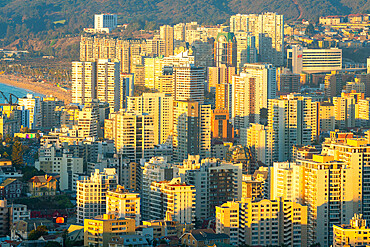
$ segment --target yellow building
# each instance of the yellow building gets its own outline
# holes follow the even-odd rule
[[[351,127],[355,127],[355,120],[356,116],[355,111],[357,100],[356,101],[357,95],[358,94],[348,93],[343,93],[342,92],[341,97],[333,97],[334,110],[335,122],[336,128],[340,128],[341,129]]]
[[[273,200],[262,200],[258,202],[253,202],[252,199],[243,199],[238,202],[228,202],[216,208],[216,233],[224,233],[230,236],[230,243],[235,245],[264,246],[278,246],[281,244],[288,246],[298,246],[307,247],[307,211],[308,207],[280,198]]]
[[[240,203],[238,202],[230,201],[225,203],[220,206],[216,206],[216,233],[224,233],[230,236],[230,243],[234,245],[238,245],[239,225],[239,207]]]
[[[153,219],[164,219],[172,221],[173,220],[177,221],[183,224],[195,224],[195,187],[192,185],[188,185],[184,183],[181,183],[180,178],[174,178],[170,181],[153,182],[150,187],[150,203],[151,207],[150,211]]]
[[[183,234],[185,230],[191,229],[191,225],[186,226],[186,224],[181,224],[181,223],[177,221],[159,220],[153,220],[149,221],[143,221],[142,223],[143,225],[139,227],[146,228],[152,228],[153,230],[153,238],[159,238],[167,236],[175,236],[179,237]]]
[[[154,139],[154,123],[153,116],[146,113],[140,115],[133,112],[125,112],[123,108],[120,111],[110,114],[110,119],[106,119],[104,123],[104,135],[106,139],[114,140],[115,146],[118,153],[125,155],[132,162],[139,162],[141,158],[151,158],[153,155],[153,149],[155,144]]]
[[[46,174],[43,176],[35,176],[28,182],[29,192],[34,196],[49,196],[54,195],[56,194],[57,186],[57,179],[52,176]]]
[[[106,203],[106,210],[107,214],[114,214],[120,218],[130,218],[135,220],[136,225],[139,225],[141,216],[140,213],[140,198],[138,193],[131,193],[126,190],[121,186],[117,186],[116,190],[107,191],[106,198],[107,202]]]
[[[118,218],[113,214],[103,214],[105,215],[95,217],[94,219],[84,219],[84,246],[99,246],[108,247],[108,243],[113,236],[131,234],[135,234],[135,220],[133,219]]]
[[[131,111],[137,114],[148,114],[153,117],[154,137],[154,145],[165,143],[172,131],[173,125],[173,98],[162,93],[144,93],[140,96],[127,97],[127,111]]]
[[[21,127],[21,119],[22,119],[20,110],[17,110],[17,106],[16,104],[12,105],[8,104],[0,104],[0,135],[4,137],[8,135],[11,137],[13,137],[15,133],[19,132]]]
[[[153,89],[157,89],[158,87],[159,76],[163,75],[162,74],[163,62],[163,58],[145,58],[144,61],[145,85],[147,87]]]
[[[330,102],[321,102],[319,108],[319,112],[320,130],[323,131],[333,131],[335,128],[335,122],[334,109],[334,105]]]
[[[351,220],[349,225],[339,225],[341,226],[335,225],[333,227],[334,236],[333,243],[333,247],[342,247],[346,246],[350,247],[355,246],[366,246],[370,245],[370,229],[367,225],[361,214],[355,214]]]
[[[174,51],[174,29],[172,26],[166,25],[164,25],[160,27],[160,39],[164,41],[165,51],[164,55],[167,57],[173,55]]]

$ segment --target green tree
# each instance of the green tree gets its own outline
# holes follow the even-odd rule
[[[14,166],[19,168],[20,167],[24,164],[23,157],[24,150],[23,146],[20,141],[15,141],[12,147],[12,151],[11,156],[12,162]]]
[[[36,240],[40,238],[41,236],[46,235],[48,234],[48,230],[47,230],[46,226],[41,225],[36,228],[36,230],[32,230],[28,236],[28,240]]]
[[[40,171],[38,170],[34,167],[29,166],[25,166],[22,170],[22,181],[27,182],[32,178],[32,177],[41,175],[45,175],[45,172],[41,170]]]
[[[315,27],[314,29],[313,23],[312,25],[311,23],[306,27],[305,34],[311,37],[314,36],[315,31]]]

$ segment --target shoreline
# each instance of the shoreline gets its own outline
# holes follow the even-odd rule
[[[60,88],[50,83],[34,82],[29,79],[29,78],[21,76],[10,75],[6,75],[2,74],[4,75],[0,75],[0,83],[10,86],[11,86],[31,91],[32,92],[44,95],[45,96],[49,96],[51,95],[59,99],[64,101],[66,105],[70,103],[71,101],[71,95],[70,91]]]

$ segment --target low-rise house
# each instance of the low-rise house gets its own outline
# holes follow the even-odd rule
[[[230,242],[230,238],[227,234],[221,233],[222,234],[217,234],[211,229],[196,229],[198,230],[193,230],[188,233],[184,233],[180,238],[181,244],[188,246],[195,247],[202,247],[209,246],[213,245],[217,243],[222,243],[229,244]]]
[[[21,197],[23,187],[23,183],[20,181],[14,178],[7,178],[7,179],[3,181],[0,185],[0,197],[6,199],[12,199]]]
[[[57,187],[57,179],[54,177],[46,174],[43,176],[34,176],[28,183],[29,193],[33,196],[49,196],[56,195]]]
[[[150,246],[148,242],[145,238],[145,237],[138,235],[124,235],[120,236],[116,236],[111,239],[108,244],[109,247],[122,247],[126,246],[135,247],[146,247]]]
[[[30,219],[30,210],[28,210],[27,205],[19,204],[10,204],[12,205],[8,205],[10,211],[9,216],[10,214],[10,218],[11,224],[13,224],[21,220],[25,220]]]
[[[55,230],[56,228],[55,224],[51,221],[46,219],[30,219],[26,220],[21,220],[13,224],[10,230],[11,230],[11,238],[15,240],[27,240],[29,234],[32,230],[37,229],[38,226],[44,225],[49,231],[51,230]]]

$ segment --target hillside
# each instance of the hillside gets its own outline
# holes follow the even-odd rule
[[[54,39],[73,37],[77,37],[83,27],[93,26],[93,13],[108,12],[119,14],[119,23],[137,23],[136,28],[145,28],[145,22],[153,21],[157,24],[167,23],[172,24],[180,22],[195,21],[204,24],[213,24],[226,22],[230,14],[239,13],[259,13],[269,11],[274,11],[285,15],[287,20],[293,20],[299,17],[307,19],[316,20],[318,16],[323,15],[358,13],[367,13],[370,9],[370,0],[243,0],[0,0],[0,47],[7,45],[19,39],[24,41],[29,39],[46,40],[50,41]],[[152,23],[151,27],[156,27]]]

